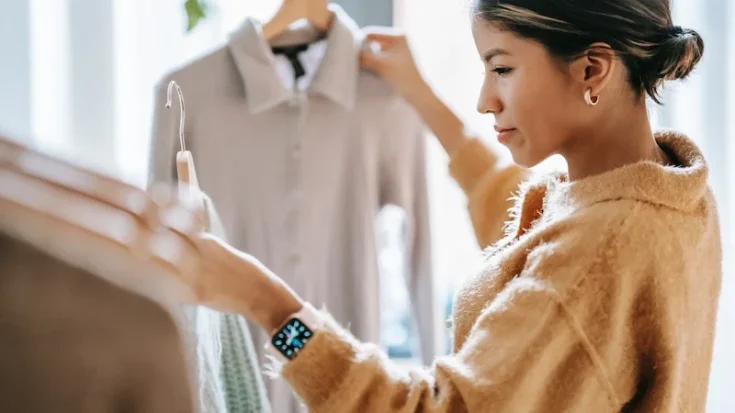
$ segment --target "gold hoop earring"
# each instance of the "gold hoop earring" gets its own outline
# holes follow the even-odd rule
[[[584,97],[585,101],[588,105],[593,106],[597,105],[599,102],[599,95],[597,96],[592,97],[591,94],[591,90],[589,87],[585,92]]]

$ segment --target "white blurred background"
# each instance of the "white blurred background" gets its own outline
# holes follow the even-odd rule
[[[183,0],[0,0],[0,129],[36,141],[48,149],[122,176],[135,185],[145,185],[153,99],[153,86],[165,72],[221,44],[247,14],[266,19],[279,7],[280,0],[214,0],[213,14],[191,33],[186,33]],[[698,30],[706,40],[705,58],[691,80],[666,90],[664,107],[651,107],[656,126],[678,128],[697,140],[709,158],[712,183],[719,201],[725,249],[725,271],[708,413],[735,413],[735,397],[731,383],[735,378],[735,130],[735,4],[730,0],[673,0],[675,23]],[[474,109],[483,71],[470,37],[467,0],[346,0],[338,2],[361,24],[395,25],[404,28],[412,40],[422,71],[449,104],[478,129],[491,132],[493,119],[477,115]],[[477,265],[479,256],[466,213],[464,196],[447,174],[445,155],[433,140],[429,146],[429,166],[435,274],[437,278],[437,305],[446,310],[455,286]],[[394,358],[412,360],[415,345],[400,267],[401,247],[395,224],[400,218],[400,210],[386,210],[379,221],[383,244],[381,259],[384,283],[383,342]],[[546,166],[563,166],[563,161],[554,158]]]

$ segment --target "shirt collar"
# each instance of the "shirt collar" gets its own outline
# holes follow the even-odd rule
[[[295,88],[300,91],[306,90],[313,80],[316,74],[318,68],[326,52],[327,44],[325,38],[309,45],[308,49],[299,54],[299,59],[305,71],[304,75],[298,79],[294,79],[295,71],[293,66],[286,56],[276,56],[277,63],[276,68],[279,78],[284,86],[291,89]]]
[[[232,34],[228,43],[228,47],[243,80],[251,113],[257,114],[273,108],[286,101],[292,96],[293,91],[283,84],[276,68],[277,63],[270,46],[263,35],[261,22],[253,18],[247,18],[241,27]],[[334,18],[326,39],[327,49],[308,91],[324,96],[347,110],[354,109],[359,69],[358,53],[362,38],[359,27],[339,5],[329,4],[330,11],[334,13]],[[273,39],[274,44],[295,44],[314,36],[312,28],[300,28],[287,31]]]

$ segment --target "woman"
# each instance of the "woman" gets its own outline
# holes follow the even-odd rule
[[[282,373],[313,412],[660,412],[699,412],[704,411],[721,274],[720,236],[714,201],[706,182],[708,171],[700,150],[687,138],[674,132],[652,133],[646,110],[646,95],[655,100],[663,81],[685,78],[701,58],[704,43],[696,32],[672,25],[668,0],[475,0],[473,6],[473,37],[487,70],[477,110],[494,115],[499,140],[510,149],[516,164],[530,168],[553,154],[561,154],[569,164],[567,176],[545,176],[522,186],[506,236],[488,251],[486,268],[459,291],[454,309],[454,354],[437,359],[431,368],[407,370],[395,367],[377,347],[358,342],[324,312],[314,310],[253,257],[234,251],[209,236],[199,240],[207,268],[198,286],[206,304],[242,313],[273,335],[271,353],[282,360]],[[375,33],[369,37],[383,45],[382,53],[365,52],[364,64],[394,84],[423,115],[451,156],[456,178],[469,195],[473,221],[480,240],[492,238],[485,224],[498,211],[484,210],[483,201],[504,190],[505,174],[517,176],[520,169],[494,170],[494,155],[477,140],[464,136],[461,124],[420,79],[403,37]]]

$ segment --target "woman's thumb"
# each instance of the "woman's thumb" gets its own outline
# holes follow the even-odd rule
[[[375,72],[380,72],[383,65],[383,59],[380,52],[377,52],[368,47],[363,47],[360,53],[360,62],[362,66]]]

